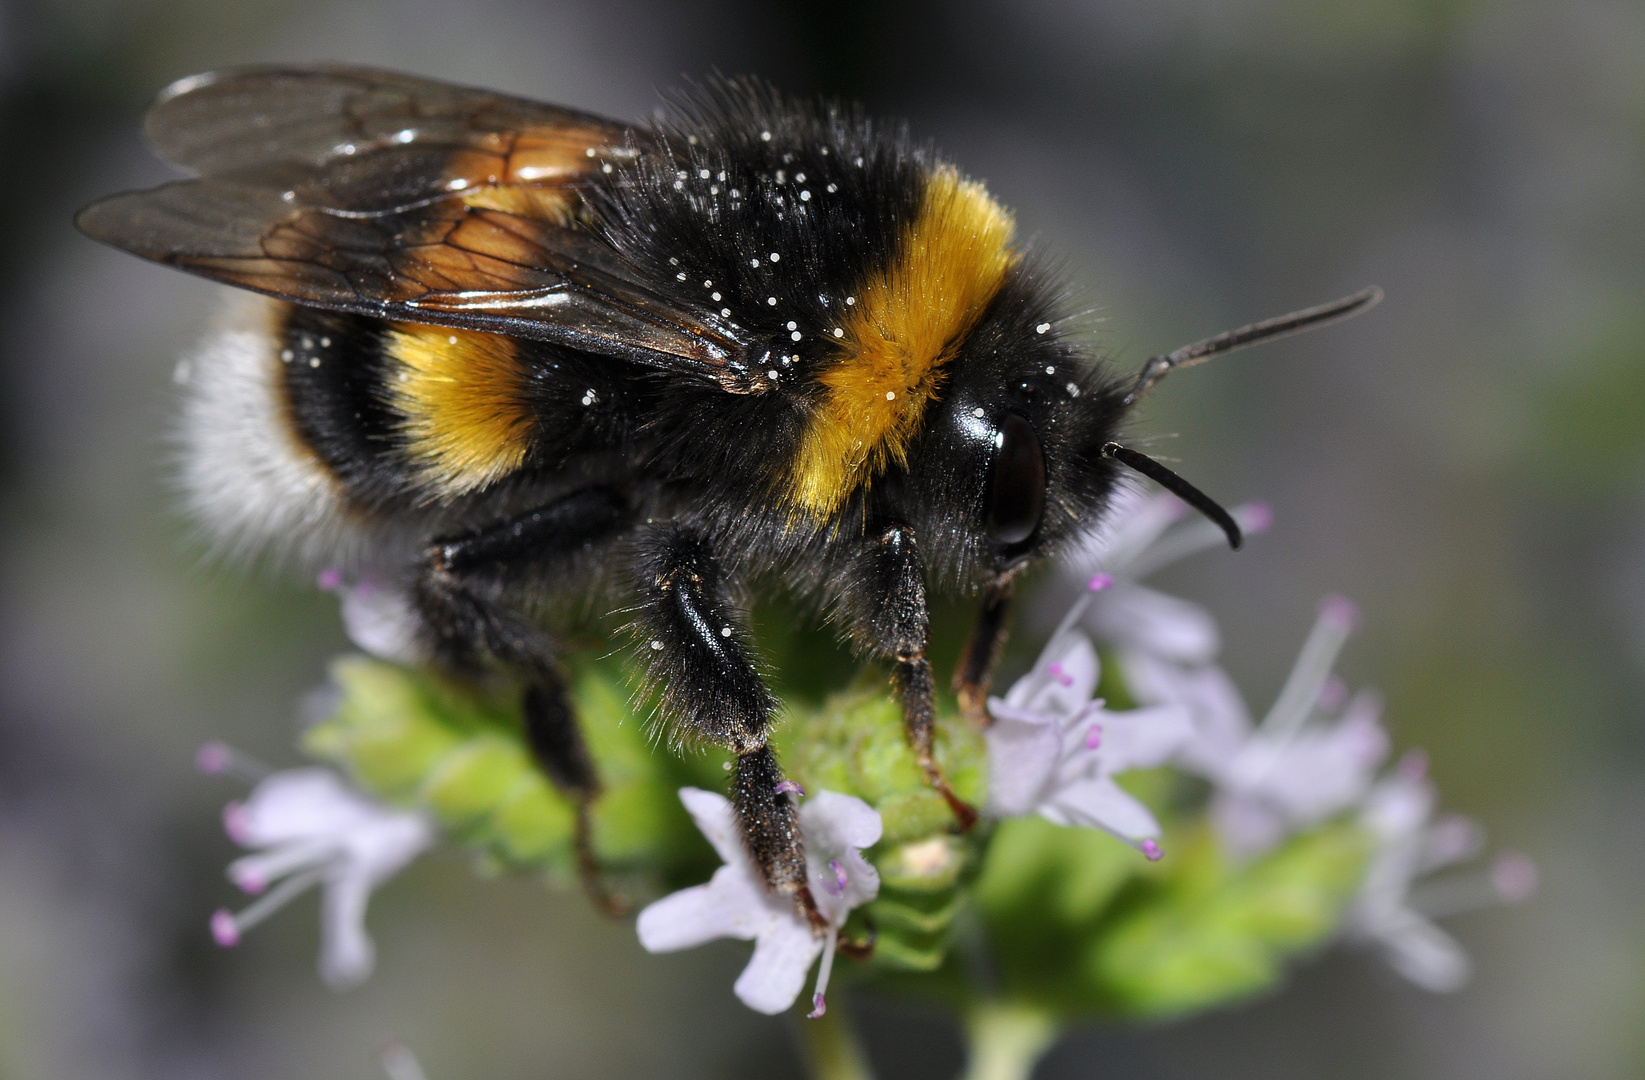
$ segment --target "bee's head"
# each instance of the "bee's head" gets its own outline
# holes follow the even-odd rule
[[[1044,288],[1032,272],[1014,273],[946,368],[945,379],[909,461],[908,488],[899,501],[914,520],[929,564],[944,575],[975,583],[1051,553],[1093,526],[1104,510],[1121,469],[1103,449],[1115,441],[1126,411],[1127,382],[1085,356],[1057,329]]]

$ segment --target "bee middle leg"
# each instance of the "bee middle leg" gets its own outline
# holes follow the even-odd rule
[[[922,567],[911,527],[892,523],[870,538],[860,553],[855,580],[847,585],[848,606],[860,640],[866,640],[869,650],[894,662],[894,679],[902,703],[908,740],[929,783],[947,802],[963,831],[976,824],[977,811],[955,794],[934,756],[935,709],[933,672],[926,656],[929,618]]]
[[[746,646],[748,634],[735,620],[720,567],[706,538],[685,527],[670,523],[644,536],[634,568],[634,584],[639,600],[634,623],[640,657],[647,665],[647,687],[659,695],[662,716],[682,741],[702,740],[724,746],[736,754],[730,788],[734,811],[745,846],[771,892],[792,897],[798,911],[819,927],[824,923],[808,888],[804,847],[794,802],[787,795],[795,786],[787,781],[768,742],[778,704],[756,670]]]
[[[467,534],[434,541],[425,554],[413,593],[428,644],[438,663],[457,672],[478,670],[488,657],[528,679],[522,705],[526,739],[540,767],[554,785],[572,801],[576,810],[574,845],[584,889],[600,909],[617,916],[624,907],[606,886],[592,844],[591,809],[600,792],[599,777],[575,717],[551,637],[506,601],[507,587],[529,573],[554,569],[590,544],[610,538],[627,525],[627,502],[613,490],[590,487],[555,502]]]

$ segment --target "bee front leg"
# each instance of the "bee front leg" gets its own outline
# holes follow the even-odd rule
[[[952,684],[962,713],[980,729],[991,723],[985,706],[994,671],[1008,635],[1010,609],[1014,593],[1015,577],[1003,576],[986,586],[973,630],[955,673]]]
[[[647,666],[646,688],[659,696],[662,717],[678,742],[707,741],[729,748],[736,756],[730,788],[733,806],[747,850],[772,893],[791,896],[800,912],[819,927],[824,924],[808,888],[804,848],[791,789],[767,743],[778,704],[758,674],[746,648],[747,633],[735,623],[719,566],[706,539],[687,528],[669,524],[646,536],[639,547],[634,584],[640,601],[633,626],[638,638],[638,653]]]
[[[488,657],[528,679],[523,704],[526,740],[543,772],[576,808],[574,843],[583,887],[597,907],[615,917],[627,908],[607,887],[593,848],[591,812],[602,786],[577,722],[550,636],[504,601],[508,587],[530,573],[552,569],[589,544],[609,539],[626,524],[626,501],[616,492],[596,487],[575,493],[554,503],[476,531],[432,542],[420,567],[413,594],[430,652],[443,667],[460,672],[478,671]]]
[[[847,610],[852,613],[860,642],[865,638],[870,650],[894,662],[894,680],[902,703],[908,740],[930,784],[944,797],[963,830],[969,830],[977,820],[977,811],[955,794],[934,757],[935,704],[933,675],[926,655],[929,619],[922,567],[911,527],[895,523],[882,529],[860,553],[858,571],[847,592]]]

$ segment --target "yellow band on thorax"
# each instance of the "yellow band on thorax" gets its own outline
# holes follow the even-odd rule
[[[917,217],[905,229],[890,265],[859,286],[842,324],[841,353],[819,378],[827,393],[807,424],[790,475],[790,497],[796,506],[820,521],[836,513],[853,491],[893,465],[906,465],[908,447],[921,428],[926,407],[937,395],[944,368],[1000,288],[1017,254],[1010,248],[1013,220],[979,183],[962,180],[953,167],[941,167],[930,176]]]

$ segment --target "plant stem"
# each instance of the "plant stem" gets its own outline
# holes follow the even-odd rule
[[[1029,1080],[1036,1063],[1055,1042],[1061,1031],[1056,1018],[1047,1011],[1021,1003],[994,1000],[980,1002],[969,1011],[966,1024],[970,1043],[970,1056],[963,1080]]]
[[[873,1073],[843,1006],[843,995],[836,993],[827,1012],[817,1020],[803,1019],[798,1020],[802,1051],[815,1080],[873,1080]]]

